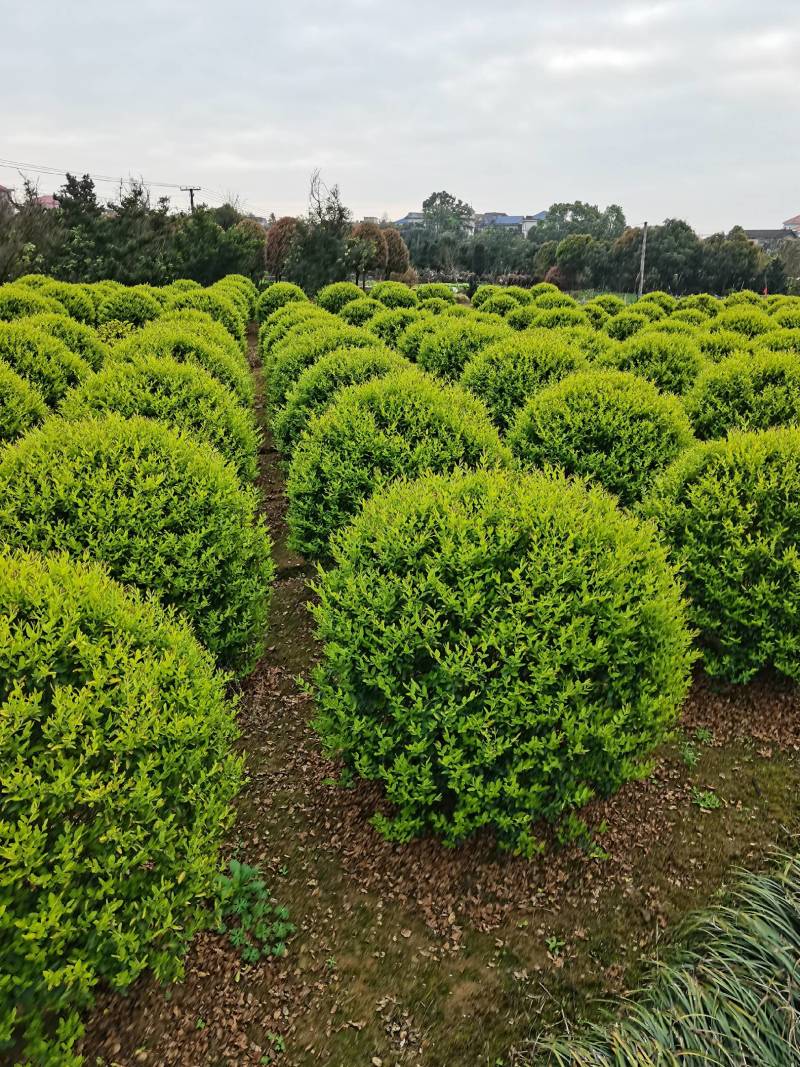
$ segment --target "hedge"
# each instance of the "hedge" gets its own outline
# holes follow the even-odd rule
[[[101,367],[108,355],[108,347],[102,342],[93,328],[61,314],[39,314],[26,319],[27,324],[45,332],[63,342],[68,349],[85,360],[93,371]]]
[[[628,505],[640,499],[650,487],[655,476],[693,442],[690,424],[682,405],[676,398],[663,395],[650,383],[632,374],[613,370],[592,369],[572,375],[534,395],[520,412],[508,440],[513,451],[523,464],[535,467],[556,466],[569,473],[590,478],[617,495],[622,504]]]
[[[277,414],[272,427],[277,446],[281,452],[290,455],[313,417],[325,411],[341,389],[348,386],[365,382],[412,366],[401,355],[380,346],[337,349],[321,357],[303,371],[288,393],[285,404]]]
[[[242,781],[241,759],[231,753],[236,736],[235,708],[211,659],[184,624],[107,578],[100,568],[59,557],[41,558],[0,549],[0,779],[5,783],[0,808],[4,844],[0,882],[0,1049],[22,1043],[26,1063],[74,1063],[74,1041],[80,1034],[78,1011],[89,1003],[99,983],[124,990],[147,968],[162,980],[180,977],[186,943],[212,918],[205,901],[213,889],[222,837],[232,820],[231,803]]]
[[[252,375],[243,363],[240,356],[235,357],[212,342],[204,339],[201,332],[190,325],[180,322],[166,322],[162,320],[122,341],[112,349],[109,362],[128,362],[147,356],[168,357],[200,366],[222,383],[234,391],[242,404],[249,405],[253,403],[254,389]]]
[[[305,292],[298,286],[292,283],[284,282],[275,282],[268,286],[259,296],[256,305],[256,316],[259,322],[263,322],[280,307],[292,302],[307,302],[308,298]]]
[[[60,407],[60,414],[71,422],[111,412],[127,417],[139,415],[158,420],[177,430],[183,430],[211,446],[235,466],[239,476],[245,483],[255,480],[260,439],[253,415],[239,401],[236,395],[200,366],[193,363],[181,363],[169,357],[146,355],[124,362],[113,363],[67,395]]]
[[[23,378],[38,390],[48,406],[53,406],[60,400],[70,387],[76,385],[91,374],[91,369],[84,359],[73,352],[59,339],[31,325],[25,319],[0,325],[0,359],[8,364]]]
[[[354,522],[334,541],[333,564],[317,581],[318,604],[313,609],[324,654],[313,676],[317,710],[315,724],[326,748],[360,776],[381,783],[392,812],[375,814],[373,824],[390,838],[403,841],[430,832],[452,846],[484,827],[494,832],[501,844],[527,855],[540,846],[538,820],[559,822],[597,795],[605,795],[649,771],[651,752],[672,728],[689,683],[690,643],[679,585],[651,528],[620,512],[605,494],[562,479],[494,471],[429,477],[395,486],[371,499]]]
[[[185,614],[201,639],[222,664],[246,674],[263,646],[273,572],[268,534],[259,519],[256,491],[243,489],[234,470],[215,451],[155,421],[109,414],[105,418],[73,423],[54,418],[0,452],[0,543],[46,552],[65,551],[77,558],[88,556],[106,564],[113,578],[153,593]]]
[[[797,424],[800,419],[800,367],[796,354],[784,352],[761,352],[754,354],[741,354],[707,367],[686,399],[686,407],[698,438],[705,439],[723,437],[731,430],[761,430],[782,425]]]
[[[556,332],[548,330],[528,330],[483,348],[468,361],[461,377],[461,384],[484,402],[494,422],[503,432],[513,423],[519,410],[532,395],[541,388],[585,367],[586,361],[579,348]]]
[[[508,328],[500,322],[496,325],[469,319],[461,320],[441,317],[435,321],[435,327],[420,342],[417,360],[423,368],[440,377],[452,381],[459,379],[468,360],[484,347],[510,336]]]
[[[328,409],[311,424],[294,451],[287,484],[290,547],[311,557],[326,557],[330,535],[348,523],[371,494],[400,477],[413,477],[425,471],[444,472],[460,467],[503,466],[511,460],[480,402],[456,386],[443,387],[415,368],[344,389]]]
[[[679,565],[690,601],[691,620],[698,629],[707,672],[735,682],[746,682],[764,667],[772,667],[796,680],[800,679],[800,569],[797,562],[797,546],[800,539],[800,431],[794,428],[778,428],[756,433],[732,433],[727,439],[699,444],[675,461],[658,481],[643,505],[643,513],[657,521],[675,562]]]
[[[335,314],[340,312],[348,303],[365,298],[365,293],[358,285],[347,281],[333,283],[323,287],[316,294],[316,303],[325,310]]]
[[[48,409],[40,392],[22,377],[8,364],[0,359],[0,448],[5,443],[12,441],[43,421],[48,416]]]
[[[633,372],[651,381],[661,390],[681,395],[693,386],[705,362],[700,349],[692,337],[683,334],[671,335],[648,329],[637,333],[617,347],[600,354],[597,361],[602,365]]]

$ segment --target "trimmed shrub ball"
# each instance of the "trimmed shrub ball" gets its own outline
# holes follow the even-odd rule
[[[434,299],[442,300],[452,304],[455,300],[455,295],[451,286],[444,283],[424,283],[417,286],[415,290],[417,297],[419,301]]]
[[[436,317],[432,316],[420,316],[401,333],[397,340],[398,351],[413,362],[417,362],[421,345],[426,336],[435,332],[440,322]],[[442,321],[454,321],[448,316],[442,315]]]
[[[651,381],[661,390],[681,395],[693,386],[704,364],[702,353],[693,338],[684,334],[665,334],[655,330],[647,330],[635,334],[616,348],[612,348],[598,357],[598,363],[622,370],[631,371]]]
[[[199,289],[174,294],[168,299],[167,309],[176,311],[185,310],[197,310],[207,313],[213,320],[222,325],[236,342],[241,352],[245,352],[246,344],[245,322],[236,306],[224,296],[206,289]]]
[[[396,352],[377,346],[373,348],[347,348],[337,349],[322,357],[303,371],[287,395],[285,404],[277,414],[272,428],[277,446],[282,453],[291,454],[312,418],[326,410],[342,388],[385,376],[396,371],[408,368],[412,365]]]
[[[304,370],[322,356],[336,349],[346,347],[374,347],[377,343],[375,335],[366,330],[348,326],[340,322],[336,317],[332,317],[332,325],[324,324],[314,330],[296,337],[289,334],[273,348],[265,368],[267,375],[266,392],[271,419],[285,403],[288,392]]]
[[[385,305],[378,301],[368,297],[363,297],[346,303],[339,312],[339,317],[345,322],[351,325],[360,326],[365,324],[377,314],[386,311]]]
[[[203,336],[202,332],[181,322],[166,322],[162,320],[119,343],[111,351],[109,364],[134,361],[146,357],[165,357],[201,367],[234,392],[241,403],[247,406],[252,404],[254,397],[254,385],[251,373],[239,355],[234,356]]]
[[[0,445],[12,441],[43,421],[49,414],[48,409],[40,392],[14,371],[12,367],[0,359]]]
[[[37,288],[17,283],[0,286],[0,322],[13,320],[37,314],[56,314],[67,315],[66,308],[57,300],[40,294]]]
[[[550,310],[558,308],[576,308],[577,304],[576,300],[568,294],[557,290],[551,290],[539,294],[533,298],[537,307],[542,310]]]
[[[263,359],[267,356],[276,343],[281,340],[293,329],[300,324],[312,321],[317,322],[324,321],[331,322],[333,317],[314,304],[307,302],[290,302],[279,308],[268,317],[260,327],[258,347]],[[383,306],[375,302],[380,310]]]
[[[391,348],[397,348],[399,337],[404,333],[406,329],[419,319],[421,313],[415,309],[400,307],[384,310],[372,317],[366,325],[366,329],[372,333],[384,344]]]
[[[483,303],[489,299],[503,292],[503,286],[492,284],[482,284],[477,287],[471,299],[471,303],[474,308],[480,308]]]
[[[471,358],[465,367],[461,379],[461,384],[484,402],[494,422],[503,432],[513,423],[519,410],[532,395],[543,387],[585,367],[586,361],[579,348],[556,332],[548,330],[528,330],[487,346]]]
[[[737,333],[750,340],[775,328],[775,322],[769,315],[758,307],[754,307],[745,301],[741,304],[723,309],[711,322],[709,326],[710,331],[721,330],[727,330]]]
[[[40,314],[26,319],[27,324],[45,332],[63,342],[68,349],[85,360],[92,370],[97,370],[101,367],[108,355],[108,348],[100,339],[93,328],[63,315],[55,314]]]
[[[704,357],[713,362],[718,362],[732,355],[751,350],[751,342],[742,334],[727,330],[710,330],[706,328],[696,332],[694,337]]]
[[[527,855],[539,847],[537,820],[559,822],[597,795],[606,795],[650,770],[652,751],[672,729],[687,689],[691,649],[679,584],[651,527],[619,511],[606,493],[558,478],[493,471],[428,477],[393,487],[374,497],[334,543],[333,565],[318,581],[319,604],[313,609],[324,654],[313,676],[317,707],[315,724],[324,744],[360,776],[380,782],[393,809],[372,819],[386,836],[403,841],[430,832],[452,846],[480,829],[489,828],[504,846]]]
[[[657,290],[653,290],[643,294],[637,304],[640,308],[643,304],[653,303],[666,313],[672,312],[677,306],[677,299],[673,296],[664,291]]]
[[[473,355],[494,342],[513,336],[508,328],[499,319],[497,324],[476,321],[472,318],[454,320],[443,316],[435,320],[435,328],[424,336],[419,347],[417,361],[422,367],[441,378],[452,381],[459,380],[467,362]]]
[[[240,345],[222,324],[205,311],[193,308],[165,311],[157,322],[159,326],[178,324],[201,339],[222,349],[236,361],[240,366],[249,371],[249,363]]]
[[[800,431],[795,428],[778,428],[756,433],[732,433],[728,438],[697,445],[685,453],[663,474],[644,503],[643,513],[657,521],[683,578],[690,603],[691,622],[699,629],[706,671],[734,682],[746,682],[764,667],[773,667],[796,681],[800,679],[800,572],[797,548],[800,538]]]
[[[100,324],[115,321],[127,322],[140,328],[147,322],[158,318],[162,310],[161,306],[149,293],[133,288],[124,288],[111,293],[100,303],[97,314],[97,320]]]
[[[723,300],[724,307],[738,307],[742,305],[747,305],[761,307],[763,300],[761,295],[753,290],[744,289],[729,293]]]
[[[800,329],[780,328],[759,336],[752,344],[753,351],[789,352],[800,354]]]
[[[571,376],[538,392],[521,411],[508,441],[513,450],[524,464],[536,467],[556,466],[570,473],[590,478],[617,495],[624,506],[638,501],[650,487],[655,476],[693,442],[690,424],[682,405],[676,398],[663,395],[650,383],[634,375],[619,371],[592,369]]]
[[[418,300],[416,293],[408,286],[403,283],[394,281],[379,281],[369,291],[369,296],[390,308],[409,307],[416,307]]]
[[[90,324],[94,323],[96,315],[94,302],[81,285],[57,281],[50,279],[37,289],[38,295],[54,298],[64,307],[71,318],[81,323]]]
[[[783,352],[760,352],[729,357],[719,364],[709,364],[686,399],[686,407],[697,437],[702,440],[723,437],[732,430],[764,430],[775,426],[797,424],[800,419],[800,367],[796,354]]]
[[[521,306],[520,301],[506,292],[503,291],[491,296],[480,305],[481,312],[496,314],[504,317]]]
[[[694,294],[680,298],[677,304],[678,310],[691,309],[698,309],[703,312],[709,317],[717,315],[723,306],[719,299],[709,294],[704,293],[702,294]]]
[[[773,317],[776,324],[783,328],[791,330],[800,331],[800,304],[792,304],[775,310]]]
[[[208,924],[212,914],[207,905],[218,873],[221,839],[234,818],[231,804],[242,783],[241,759],[234,754],[236,706],[226,694],[225,679],[185,624],[108,578],[99,567],[59,557],[39,557],[0,549],[0,764],[3,859],[0,872],[0,1033],[23,1046],[26,1063],[73,1064],[73,1043],[80,1034],[78,1011],[89,1003],[99,982],[123,990],[148,968],[162,981],[182,976],[182,954],[194,933]]]
[[[365,298],[365,292],[357,285],[351,282],[345,281],[330,284],[320,289],[316,295],[316,303],[325,310],[335,314],[341,311],[346,304],[356,300]]]
[[[183,430],[211,446],[234,465],[243,482],[253,482],[257,473],[257,460],[260,438],[252,413],[240,404],[235,394],[197,364],[179,362],[169,357],[143,356],[124,363],[113,363],[67,395],[61,405],[60,414],[71,422],[113,411],[127,417],[137,415],[159,420],[177,430]]]
[[[51,407],[58,403],[68,389],[82,381],[92,373],[89,365],[57,338],[29,324],[26,319],[0,324],[0,359],[8,364],[23,378],[39,391],[47,405]]]
[[[457,387],[442,386],[414,368],[344,389],[324,413],[313,421],[295,449],[288,478],[288,519],[291,548],[314,558],[327,556],[330,536],[353,518],[366,498],[392,481],[429,471],[440,472],[461,468],[509,465],[511,458],[479,401]]]
[[[608,320],[604,327],[606,332],[611,339],[622,341],[632,336],[640,330],[647,328],[651,321],[647,314],[640,310],[626,309],[618,313]]]
[[[545,309],[539,308],[537,316],[532,325],[540,328],[551,329],[557,329],[587,326],[590,321],[581,308],[570,306],[557,306]]]
[[[105,418],[73,423],[54,418],[0,452],[0,542],[44,552],[66,551],[75,558],[87,556],[105,563],[113,578],[153,593],[185,614],[201,639],[222,664],[244,673],[253,665],[263,646],[273,572],[269,536],[259,518],[256,491],[242,488],[234,469],[215,451],[155,421],[109,414]]]

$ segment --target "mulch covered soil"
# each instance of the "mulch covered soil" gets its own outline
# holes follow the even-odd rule
[[[262,1064],[437,1064],[435,1022],[416,1026],[407,992],[414,989],[414,969],[451,972],[476,951],[491,969],[509,945],[522,960],[513,976],[536,972],[543,980],[573,966],[575,984],[584,978],[606,990],[623,986],[623,967],[616,962],[617,946],[605,962],[583,952],[581,942],[607,936],[636,956],[693,903],[699,888],[706,898],[735,863],[762,858],[769,845],[752,826],[736,823],[737,813],[762,800],[771,787],[764,762],[777,755],[789,762],[800,747],[797,689],[767,677],[746,687],[718,686],[698,672],[684,715],[685,733],[709,730],[702,767],[689,771],[672,746],[661,755],[651,776],[590,807],[588,825],[608,828],[597,837],[602,853],[585,843],[550,849],[530,862],[499,852],[487,836],[450,851],[427,839],[402,846],[385,842],[368,822],[382,802],[379,789],[368,783],[339,786],[340,768],[323,756],[309,722],[313,707],[296,678],[307,671],[316,653],[306,606],[308,567],[285,549],[282,479],[277,454],[266,445],[261,484],[280,568],[267,654],[243,690],[241,728],[250,774],[229,852],[263,868],[276,899],[288,904],[298,931],[285,958],[245,967],[226,939],[210,933],[196,938],[187,956],[185,981],[167,988],[143,979],[125,997],[103,994],[87,1024],[86,1064],[198,1066]],[[692,789],[713,773],[718,791],[726,792],[735,830],[702,834],[716,814],[701,812],[691,804]],[[354,1040],[352,1059],[332,1057],[331,1047],[343,1035]],[[563,930],[564,952],[543,948],[544,934]],[[358,1037],[365,1026],[374,1037],[374,1055],[362,1052]],[[608,913],[614,912],[613,932],[603,931]],[[508,1045],[527,1034],[509,1034]]]

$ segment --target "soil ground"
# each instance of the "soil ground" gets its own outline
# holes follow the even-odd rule
[[[297,929],[285,958],[245,967],[226,940],[212,933],[197,937],[187,956],[185,980],[167,988],[143,979],[124,996],[103,994],[86,1026],[85,1063],[99,1067],[239,1067],[269,1063],[291,1067],[510,1067],[524,1061],[526,1048],[538,1032],[598,1011],[596,999],[629,989],[641,974],[641,960],[656,953],[684,913],[711,900],[740,867],[762,867],[773,847],[789,845],[800,824],[800,702],[795,687],[766,676],[746,687],[716,686],[699,672],[683,713],[680,738],[659,750],[651,778],[629,785],[609,801],[593,804],[587,822],[604,831],[582,845],[552,846],[531,862],[498,851],[487,836],[450,851],[427,839],[404,845],[385,843],[368,820],[381,803],[380,792],[368,783],[338,784],[341,768],[323,756],[309,722],[313,708],[300,683],[318,654],[307,609],[309,567],[286,549],[282,469],[266,433],[260,482],[279,569],[266,656],[243,688],[241,727],[249,774],[228,853],[262,869],[278,902],[288,905]]]

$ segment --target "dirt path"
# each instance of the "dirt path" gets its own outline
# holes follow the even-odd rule
[[[261,485],[279,568],[267,654],[243,690],[242,731],[249,772],[230,853],[262,867],[277,899],[288,905],[298,929],[285,959],[245,967],[223,939],[211,934],[197,938],[187,957],[185,981],[168,989],[143,980],[125,997],[103,996],[87,1028],[87,1064],[123,1067],[139,1063],[188,1067],[274,1063],[292,1067],[411,1067],[506,1067],[519,1061],[513,1052],[544,1024],[581,1013],[589,998],[622,989],[637,976],[637,961],[687,909],[708,901],[736,863],[756,867],[770,847],[798,829],[800,711],[796,689],[765,680],[745,688],[713,687],[699,677],[684,714],[685,741],[663,748],[653,776],[592,807],[590,823],[609,827],[595,844],[549,852],[530,863],[498,852],[487,837],[450,852],[428,839],[403,846],[385,843],[368,824],[381,796],[371,785],[338,786],[339,769],[323,757],[310,726],[311,702],[297,682],[318,655],[306,609],[308,566],[285,549],[283,474],[268,436],[262,455]],[[693,790],[713,790],[723,802],[717,810],[703,811]]]

